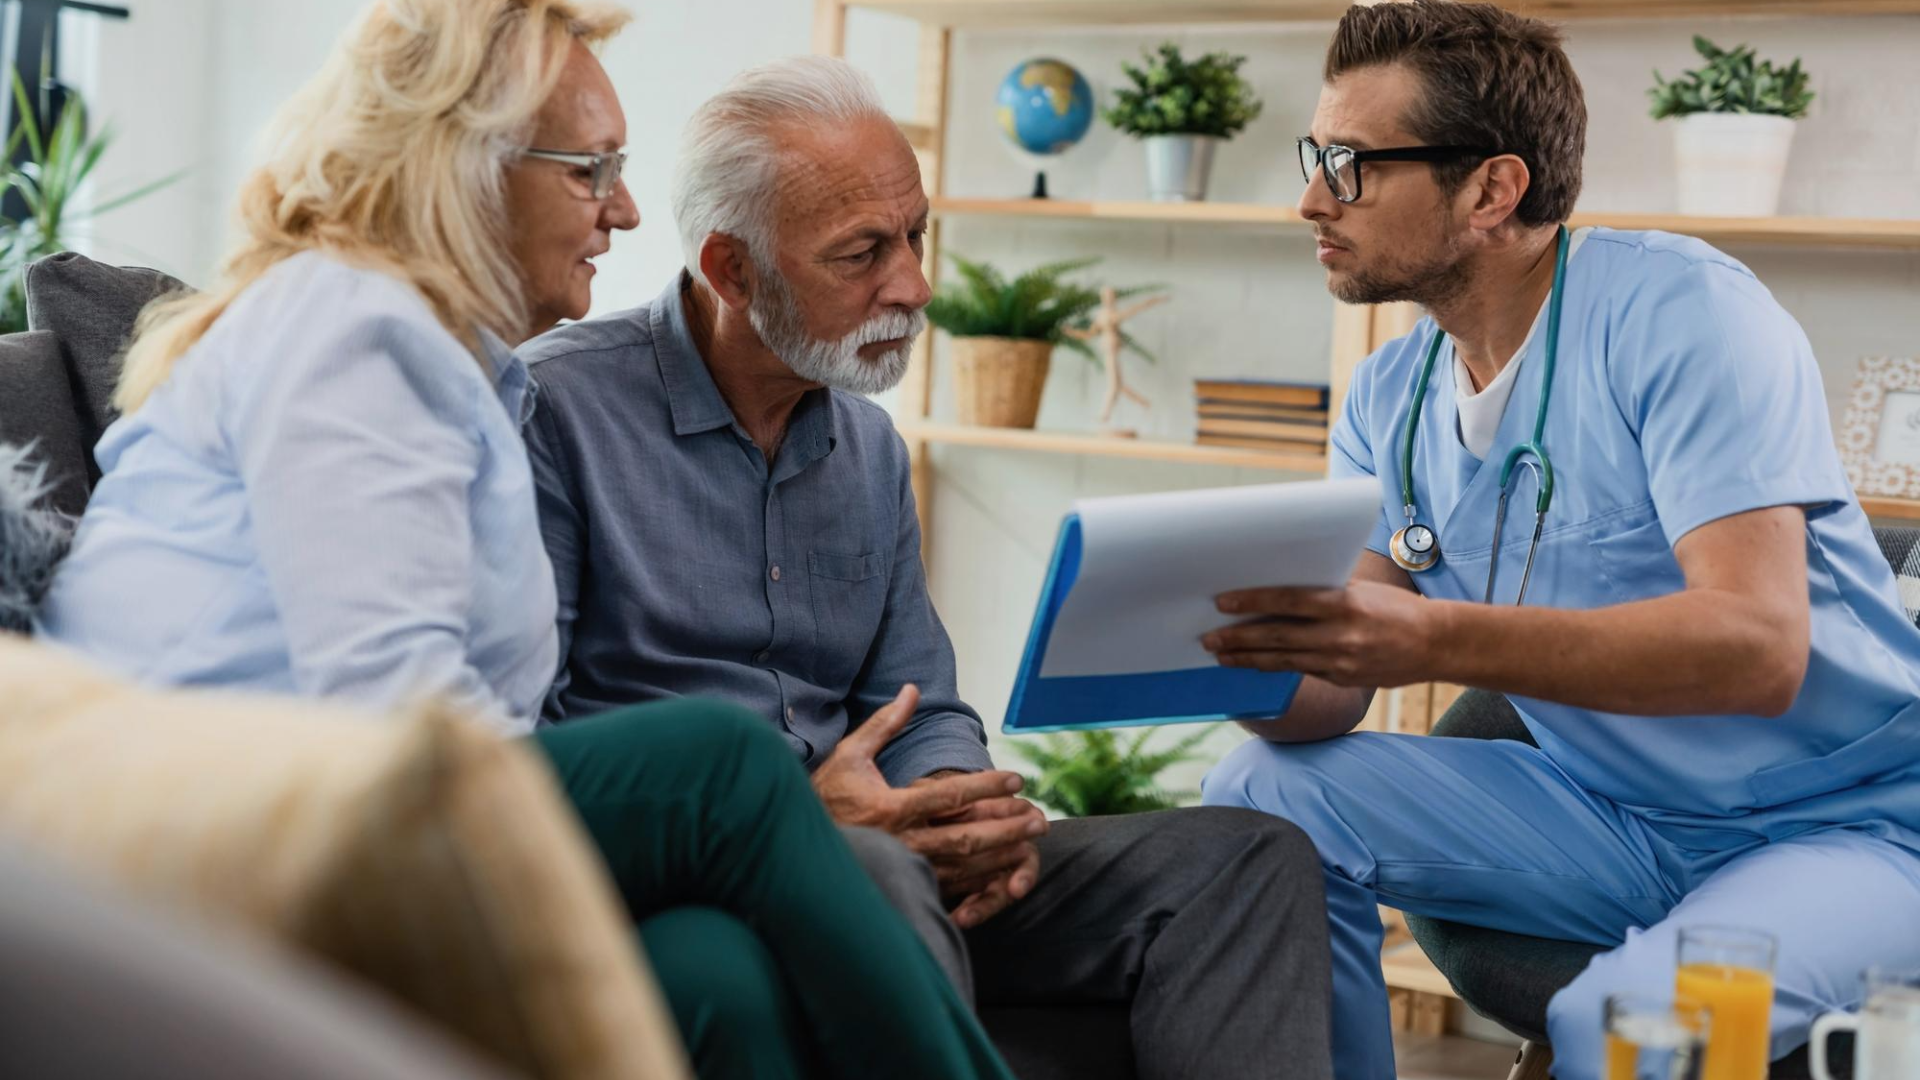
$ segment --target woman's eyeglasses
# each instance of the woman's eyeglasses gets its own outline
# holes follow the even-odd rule
[[[1338,144],[1321,147],[1310,137],[1301,137],[1297,142],[1303,180],[1310,184],[1315,168],[1321,170],[1332,193],[1341,203],[1353,203],[1361,197],[1361,165],[1369,161],[1441,162],[1498,156],[1499,151],[1468,146],[1428,146],[1359,151]]]
[[[522,156],[564,163],[588,171],[588,180],[592,199],[606,199],[612,194],[620,181],[628,154],[623,151],[596,153],[572,152],[530,148],[521,151]]]

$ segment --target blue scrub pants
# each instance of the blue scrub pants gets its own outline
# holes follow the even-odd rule
[[[1356,733],[1319,743],[1286,745],[1253,740],[1229,755],[1204,781],[1206,804],[1255,808],[1293,821],[1315,841],[1323,865],[1332,944],[1334,1071],[1339,1080],[1394,1080],[1388,1002],[1379,962],[1383,933],[1376,904],[1494,929],[1611,946],[1549,1004],[1548,1031],[1560,1080],[1598,1080],[1602,1064],[1602,1002],[1616,992],[1672,993],[1678,928],[1711,923],[1765,929],[1779,940],[1771,1048],[1776,1059],[1804,1042],[1812,1019],[1823,1011],[1858,1006],[1861,972],[1871,965],[1920,966],[1920,858],[1887,841],[1846,828],[1825,829],[1770,843],[1734,829],[1714,851],[1674,844],[1644,817],[1578,786],[1538,748],[1515,742]]]

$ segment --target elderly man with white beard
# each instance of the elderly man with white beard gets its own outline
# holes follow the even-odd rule
[[[841,61],[803,57],[748,71],[695,113],[682,144],[673,197],[687,268],[649,305],[557,330],[523,348],[540,391],[527,433],[543,529],[558,587],[562,666],[544,708],[548,723],[683,694],[729,699],[763,714],[812,772],[815,788],[871,873],[961,988],[983,1004],[1124,1004],[1140,1077],[1330,1077],[1330,970],[1318,857],[1293,825],[1249,810],[1203,809],[1053,823],[1019,795],[1020,777],[993,769],[980,717],[957,695],[952,647],[927,595],[907,453],[886,412],[864,398],[900,381],[930,293],[920,265],[929,208],[914,155],[865,78]]]

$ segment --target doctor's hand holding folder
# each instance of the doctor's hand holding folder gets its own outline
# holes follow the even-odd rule
[[[1003,726],[1010,733],[1279,716],[1287,710],[1302,676],[1221,666],[1200,640],[1227,621],[1214,604],[1218,594],[1256,586],[1344,587],[1381,512],[1380,485],[1373,478],[1215,489],[1081,500],[1063,522]]]

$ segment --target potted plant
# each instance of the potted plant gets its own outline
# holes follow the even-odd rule
[[[1189,63],[1175,43],[1162,43],[1156,53],[1143,53],[1143,64],[1122,63],[1122,69],[1132,85],[1115,88],[1112,103],[1102,114],[1115,129],[1144,141],[1147,153],[1149,196],[1155,201],[1204,201],[1213,158],[1219,142],[1233,137],[1260,115],[1263,105],[1239,70],[1247,58],[1213,51]]]
[[[1656,71],[1656,85],[1649,90],[1654,120],[1674,118],[1679,178],[1679,209],[1682,214],[1763,217],[1776,213],[1796,120],[1804,118],[1814,97],[1798,57],[1786,68],[1776,68],[1771,61],[1757,61],[1753,48],[1743,45],[1728,51],[1697,35],[1692,43],[1707,65],[1669,83]]]
[[[16,121],[0,165],[0,192],[18,191],[28,212],[22,221],[0,218],[0,334],[27,330],[24,277],[28,266],[42,257],[68,250],[69,230],[91,218],[144,197],[177,180],[180,174],[171,175],[82,210],[72,205],[114,138],[110,128],[89,136],[86,109],[79,94],[71,94],[48,133],[41,132],[33,104],[16,71],[11,73]],[[12,150],[24,143],[29,159],[21,164],[11,163]]]
[[[1167,749],[1149,753],[1143,748],[1155,728],[1142,729],[1124,743],[1114,731],[1098,730],[1056,734],[1014,742],[1014,751],[1039,770],[1038,775],[1026,777],[1025,795],[1067,817],[1101,816],[1171,809],[1197,796],[1197,792],[1168,792],[1159,786],[1158,775],[1170,766],[1197,758],[1193,750],[1213,732],[1209,726],[1185,737]]]
[[[1009,280],[994,267],[949,254],[962,280],[943,287],[926,308],[927,320],[953,337],[952,354],[960,423],[1030,429],[1036,421],[1053,349],[1060,345],[1093,359],[1098,359],[1088,344],[1065,333],[1070,329],[1084,329],[1103,299],[1097,287],[1066,281],[1066,276],[1099,263],[1097,258],[1066,260],[1041,266]],[[1123,344],[1151,360],[1130,336],[1122,335]],[[1116,297],[1133,296],[1145,289],[1116,290]]]

